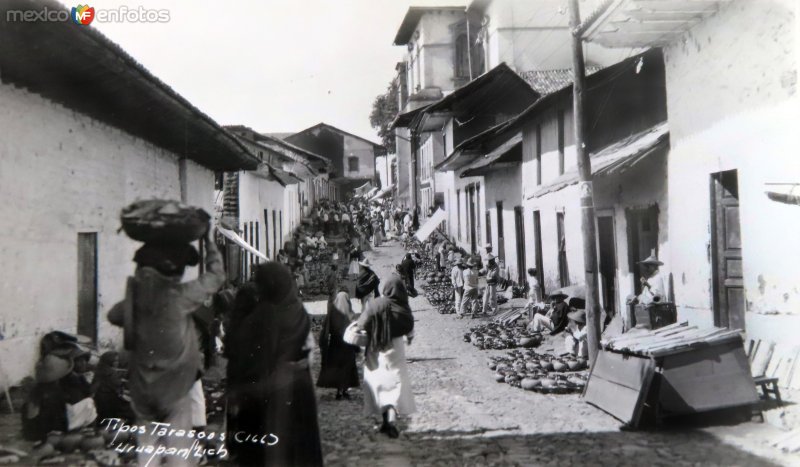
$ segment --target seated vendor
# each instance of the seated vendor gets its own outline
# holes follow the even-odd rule
[[[561,292],[557,292],[549,296],[552,301],[550,311],[545,315],[537,313],[533,315],[532,319],[528,326],[529,330],[535,332],[541,332],[545,330],[549,330],[551,335],[555,335],[566,329],[568,322],[568,315],[570,308],[566,301],[567,295]]]
[[[567,314],[569,322],[565,330],[565,348],[572,356],[586,358],[588,357],[587,333],[586,322],[586,314],[584,310],[578,310]]]

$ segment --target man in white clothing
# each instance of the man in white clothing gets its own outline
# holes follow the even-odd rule
[[[653,255],[639,262],[642,269],[642,276],[640,280],[642,285],[642,290],[637,298],[639,303],[645,305],[655,302],[662,302],[667,301],[667,283],[666,274],[658,269],[664,264]]]
[[[464,284],[463,272],[464,264],[461,258],[458,258],[455,262],[450,272],[451,280],[454,290],[455,310],[460,311]]]

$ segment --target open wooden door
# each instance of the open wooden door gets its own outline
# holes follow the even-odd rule
[[[736,169],[711,175],[711,206],[712,262],[714,310],[715,325],[727,327],[731,329],[745,329],[745,298],[743,276],[742,248],[738,192],[738,174]]]

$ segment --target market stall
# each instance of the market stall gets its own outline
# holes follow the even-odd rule
[[[646,410],[657,423],[667,417],[691,414],[729,408],[741,408],[747,410],[759,400],[752,378],[740,331],[714,327],[700,328],[684,323],[671,324],[654,331],[637,330],[603,341],[584,394],[587,401],[633,427],[641,426]]]

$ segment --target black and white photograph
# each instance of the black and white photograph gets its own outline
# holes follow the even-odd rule
[[[0,0],[0,465],[101,467],[124,466],[406,467],[431,466],[683,466],[800,467],[800,3],[796,0],[229,0]]]

